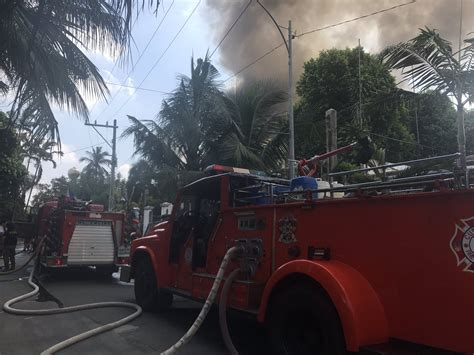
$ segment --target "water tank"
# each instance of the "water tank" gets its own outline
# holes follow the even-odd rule
[[[317,191],[318,189],[318,182],[315,178],[307,176],[300,176],[302,177],[297,177],[292,179],[290,183],[290,190],[293,192],[298,191],[302,191],[310,190]],[[306,194],[302,193],[303,194],[292,194],[292,196],[298,199],[306,199]],[[315,194],[313,194],[313,199],[316,199],[318,196]]]
[[[330,188],[330,183],[320,178],[315,179],[317,180],[318,190],[320,190],[324,189],[325,190]],[[318,197],[319,199],[332,197],[329,191],[325,191],[327,192],[318,192]]]
[[[343,198],[345,193],[342,191],[337,191],[339,192],[334,192],[333,195],[334,198]],[[345,186],[344,185],[336,181],[334,181],[333,184],[333,188],[337,188]]]

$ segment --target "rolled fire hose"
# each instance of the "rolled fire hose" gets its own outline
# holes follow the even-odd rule
[[[188,330],[182,337],[179,341],[165,351],[160,354],[163,355],[171,355],[176,353],[181,347],[189,342],[193,336],[201,326],[209,311],[216,298],[220,285],[223,279],[225,270],[228,264],[241,250],[240,248],[236,247],[231,247],[226,253],[222,261],[214,282],[205,303],[202,308],[198,316],[192,325]]]
[[[226,280],[222,289],[219,304],[219,322],[222,335],[225,344],[228,350],[231,355],[238,355],[238,352],[233,344],[232,340],[229,333],[227,321],[227,312],[226,314],[227,307],[227,302],[228,296],[231,286],[233,282],[237,277],[241,271],[241,269],[237,269],[233,270]]]
[[[126,317],[121,319],[90,330],[65,340],[43,351],[40,355],[49,355],[95,335],[99,334],[118,327],[127,323],[138,317],[142,312],[141,307],[133,303],[121,302],[102,302],[66,307],[55,309],[29,310],[13,308],[12,305],[38,294],[39,288],[33,281],[33,276],[35,271],[36,265],[35,265],[30,273],[28,280],[28,284],[33,288],[33,291],[14,298],[6,302],[3,306],[5,312],[18,315],[46,315],[66,313],[100,308],[117,307],[133,308],[136,312]],[[38,247],[38,251],[32,257],[39,255],[39,251],[43,242],[43,239]],[[16,272],[27,266],[27,262],[24,266],[12,271]],[[32,260],[31,257],[28,262]],[[3,273],[4,274],[10,273],[12,272]]]

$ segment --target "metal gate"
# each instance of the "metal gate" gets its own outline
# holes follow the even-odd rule
[[[68,264],[73,265],[86,265],[109,264],[114,264],[115,249],[113,237],[112,221],[77,220],[75,228],[69,244],[68,253]]]

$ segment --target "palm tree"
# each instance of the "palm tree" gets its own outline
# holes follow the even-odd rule
[[[436,30],[426,28],[421,30],[421,34],[410,40],[387,48],[380,55],[391,68],[403,70],[402,74],[407,81],[412,81],[414,87],[421,91],[425,91],[433,89],[450,97],[454,100],[457,110],[458,146],[460,154],[460,164],[462,168],[466,169],[466,161],[464,115],[464,108],[467,103],[472,101],[474,90],[474,38],[465,39],[466,46],[453,53],[451,43],[441,37]]]
[[[92,179],[97,182],[103,183],[109,175],[109,171],[105,168],[111,167],[111,159],[109,159],[110,155],[107,151],[102,151],[102,147],[98,146],[93,148],[92,151],[86,151],[86,156],[80,158],[80,162],[86,162],[87,164],[84,169],[85,174]]]
[[[0,94],[5,94],[11,91],[15,93],[11,113],[11,122],[20,126],[29,125],[36,135],[54,140],[58,139],[58,126],[51,107],[51,103],[70,110],[80,117],[88,119],[88,110],[82,94],[100,99],[108,95],[108,89],[96,66],[87,57],[81,49],[107,50],[117,54],[126,53],[130,39],[130,25],[133,9],[137,8],[137,14],[145,5],[145,0],[66,0],[40,0],[36,1],[22,0],[0,0]],[[149,0],[149,7],[160,1]]]
[[[287,94],[278,88],[274,83],[261,81],[249,84],[245,84],[239,88],[233,96],[226,96],[226,107],[230,116],[230,120],[222,121],[220,126],[224,126],[213,145],[214,150],[217,154],[216,158],[220,163],[249,168],[269,170],[275,170],[282,167],[287,156],[288,130],[286,115],[286,110],[284,105],[287,101]],[[215,130],[219,122],[214,123]]]
[[[191,60],[191,78],[183,75],[178,76],[180,82],[179,87],[163,102],[161,110],[155,121],[141,121],[134,117],[128,115],[131,125],[123,132],[122,137],[134,136],[135,154],[139,154],[144,158],[153,163],[158,169],[169,168],[180,170],[200,170],[208,165],[209,144],[212,134],[212,122],[220,120],[226,114],[223,99],[223,95],[217,82],[218,72],[206,55],[205,59]]]

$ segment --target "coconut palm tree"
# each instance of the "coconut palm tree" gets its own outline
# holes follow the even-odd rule
[[[154,164],[158,169],[165,168],[173,168],[179,170],[200,170],[208,165],[209,147],[208,143],[212,133],[212,123],[219,120],[226,114],[221,92],[217,80],[219,74],[206,55],[205,59],[191,60],[191,77],[182,75],[178,77],[180,81],[179,86],[167,99],[163,101],[161,111],[154,121],[141,121],[134,117],[128,115],[131,125],[123,132],[122,137],[134,136],[135,152]]]
[[[472,102],[474,91],[474,38],[464,40],[465,46],[457,52],[453,52],[451,43],[441,37],[435,29],[424,28],[419,35],[408,41],[386,48],[380,55],[392,69],[403,69],[402,74],[407,81],[412,81],[414,87],[421,91],[434,90],[445,94],[452,98],[457,107],[458,149],[461,154],[460,161],[461,167],[466,168],[466,162],[464,116],[464,107],[468,102]]]
[[[86,156],[80,158],[80,162],[85,162],[87,163],[84,169],[84,173],[95,181],[98,182],[103,183],[109,175],[108,169],[111,165],[111,159],[109,159],[110,155],[107,151],[103,151],[101,146],[96,147],[92,147],[92,151],[86,151]]]
[[[0,0],[0,95],[11,92],[14,96],[11,117],[12,123],[22,126],[28,124],[36,135],[54,140],[58,138],[58,126],[51,107],[52,104],[70,110],[82,118],[88,119],[88,111],[83,95],[100,99],[108,95],[108,89],[96,66],[89,60],[83,50],[107,50],[115,54],[120,54],[127,50],[130,38],[130,21],[133,9],[141,10],[145,5],[145,0],[77,0]],[[150,0],[148,5],[159,4],[159,1]]]
[[[213,151],[217,153],[215,157],[216,161],[227,164],[249,168],[268,170],[275,170],[283,166],[287,155],[288,128],[285,104],[287,100],[287,94],[271,82],[260,81],[252,83],[246,83],[237,89],[235,95],[228,95],[225,100],[226,106],[230,119],[220,122],[220,126],[224,126],[217,135],[218,139],[213,142]],[[218,131],[219,122],[215,122],[214,129]]]

